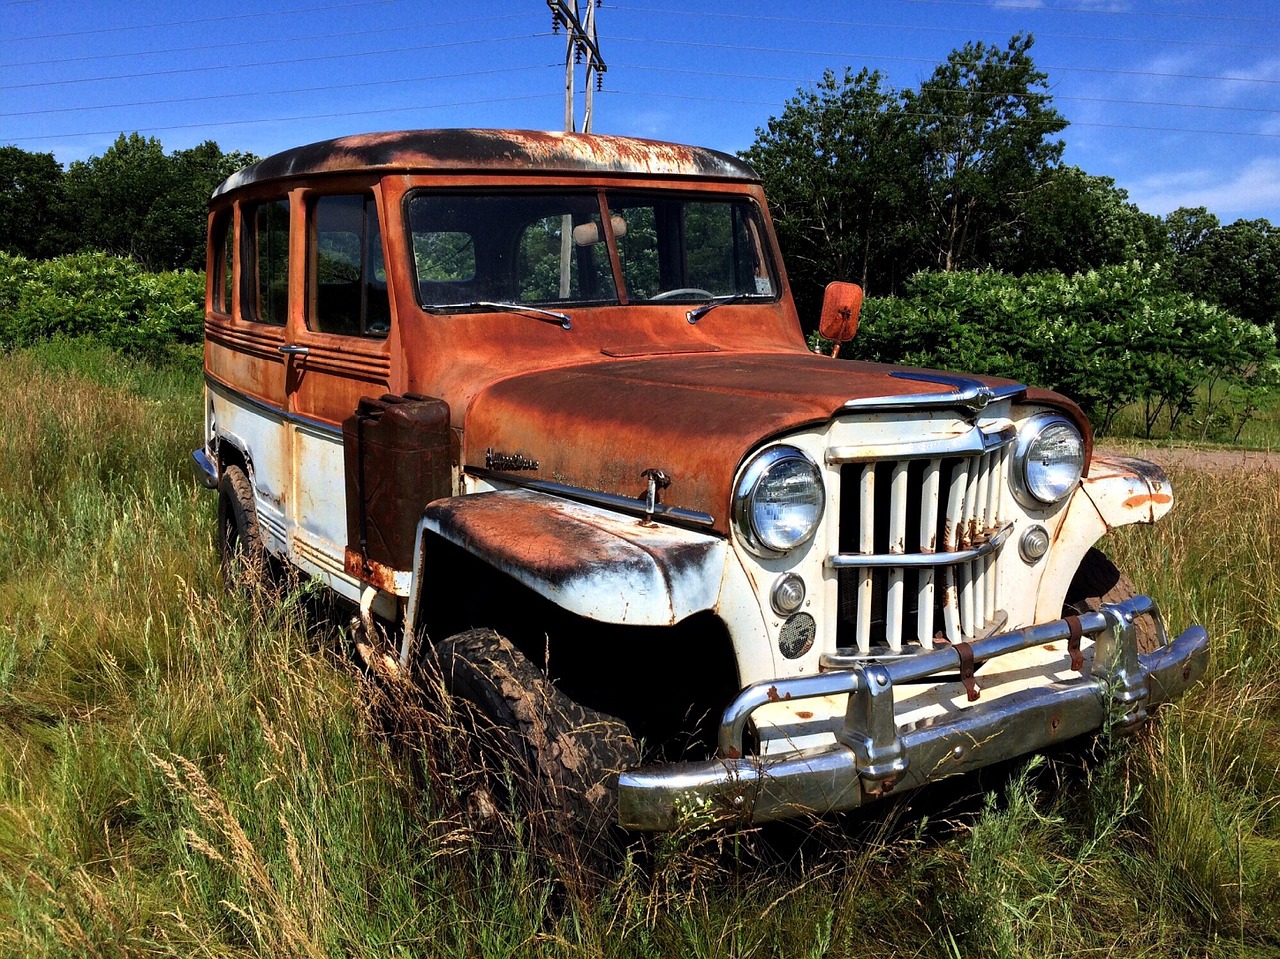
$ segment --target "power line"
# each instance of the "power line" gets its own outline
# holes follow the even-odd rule
[[[943,62],[935,58],[895,56],[872,54],[751,46],[658,38],[612,37],[613,42],[629,42],[650,45],[659,44],[711,49],[726,49],[738,52],[782,54],[836,58],[919,63],[939,65]],[[1204,75],[1049,65],[1037,65],[1040,71],[1078,72],[1122,76],[1171,79],[1182,79],[1252,83],[1280,85],[1280,79],[1218,75]]]
[[[1105,15],[1197,20],[1216,22],[1249,23],[1273,25],[1280,25],[1280,21],[1273,19],[1197,14],[1175,13],[1164,11],[1140,10],[1111,10],[1099,7],[1060,7],[1046,8],[1039,5],[1032,0],[1025,3],[1010,5],[1005,8],[1021,12],[1052,13],[1078,13],[1092,15]],[[992,4],[971,0],[898,0],[898,2],[944,6],[977,7],[990,11]]]
[[[1070,126],[1096,127],[1144,132],[1165,132],[1209,135],[1238,136],[1280,139],[1280,133],[1230,130],[1214,130],[1122,124],[1112,124],[1088,121],[1071,121]],[[673,99],[712,103],[730,103],[748,105],[769,106],[768,102],[755,100],[735,99],[679,94],[658,93],[649,91],[630,91],[611,88],[607,93],[620,96]],[[905,116],[920,118],[953,119],[963,120],[968,118],[962,115],[932,114],[913,113],[909,112]]]
[[[765,23],[803,24],[819,26],[943,33],[970,33],[967,27],[946,27],[833,19],[789,17],[714,12],[702,10],[678,10],[611,4],[609,9],[660,16],[686,16],[738,20]],[[1035,31],[1037,39],[1102,42],[1147,43],[1166,45],[1206,46],[1254,49],[1273,51],[1276,44],[1243,43],[1236,41],[1198,40],[1135,36],[1104,36],[1043,33]]]
[[[199,96],[133,101],[77,107],[64,107],[6,113],[0,113],[0,118],[19,117],[64,113],[73,113],[146,106],[169,105],[303,93],[330,92],[334,89],[331,83],[324,85],[273,90],[255,90],[237,93],[214,94]],[[373,81],[359,81],[342,84],[344,90],[477,77],[546,69],[557,64],[538,64],[536,65],[501,68],[484,71],[474,71]]]
[[[321,12],[395,3],[398,0],[357,0],[355,2],[278,11],[233,15],[162,22],[127,25],[61,33],[9,38],[0,38],[0,42],[14,43],[18,42],[37,41],[114,33],[134,30],[216,23]]]
[[[551,35],[546,33],[528,35],[448,41],[440,43],[415,45],[371,51],[321,55],[244,63],[232,63],[106,76],[45,81],[0,86],[0,90],[13,90],[38,88],[94,82],[101,82],[230,70],[239,71],[254,67],[289,65],[314,62],[340,60],[469,45],[488,44],[517,40],[531,39]]]
[[[1104,103],[1137,106],[1157,106],[1267,114],[1280,114],[1280,109],[1202,104],[1170,101],[1158,101],[1078,96],[1028,91],[1024,92],[984,94],[980,92],[958,88],[943,88],[942,92],[960,93],[972,96],[1005,97],[1019,99],[1048,100],[1074,102]],[[692,69],[657,67],[635,64],[615,64],[618,69],[642,72],[669,73],[711,78],[806,84],[814,82],[810,77],[789,77],[696,70]]]
[[[414,106],[273,117],[240,120],[208,121],[196,123],[143,127],[132,132],[151,133],[178,130],[290,122],[305,120],[328,119],[387,114],[512,102],[546,99],[559,97],[560,93],[548,93],[478,99],[469,101],[452,101],[440,104],[418,104]],[[118,129],[114,129],[10,138],[5,138],[11,143],[110,135],[123,132]]]
[[[302,36],[283,37],[275,36],[267,38],[221,43],[136,51],[2,63],[0,68],[9,68],[54,65],[116,59],[132,59],[140,57],[195,52],[204,52],[276,44],[292,44],[320,40],[338,39],[422,30],[464,25],[468,26],[515,19],[528,19],[523,13],[510,15],[475,19],[436,22],[428,24],[406,24],[390,27],[357,31],[345,30],[331,33]],[[18,2],[38,2],[38,0],[18,0]]]

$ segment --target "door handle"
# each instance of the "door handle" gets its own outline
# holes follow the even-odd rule
[[[290,356],[305,356],[309,355],[309,348],[290,344],[288,345],[282,345],[277,347],[278,352]]]

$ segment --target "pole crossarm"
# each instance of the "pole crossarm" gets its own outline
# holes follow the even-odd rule
[[[548,6],[554,15],[558,16],[569,32],[571,41],[582,45],[587,51],[590,68],[600,73],[607,72],[607,66],[600,53],[594,30],[594,23],[590,22],[590,28],[584,27],[578,13],[576,3],[571,4],[563,0],[546,0]]]

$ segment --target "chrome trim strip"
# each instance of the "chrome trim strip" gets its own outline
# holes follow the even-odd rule
[[[206,371],[205,376],[206,384],[228,398],[241,402],[269,415],[295,425],[304,426],[312,430],[341,438],[343,434],[341,428],[312,418],[285,411],[249,396],[223,382]]]
[[[830,465],[887,460],[929,459],[970,454],[982,454],[1013,444],[1018,438],[1017,429],[1011,424],[989,432],[975,428],[958,437],[899,446],[875,447],[846,445],[829,447],[824,456],[825,464]]]
[[[1155,617],[1162,640],[1165,632],[1154,604],[1148,597],[1140,596],[1079,617],[1083,633],[1096,637],[1092,672],[1076,680],[1051,684],[968,706],[938,719],[899,729],[893,721],[893,684],[957,668],[958,654],[951,648],[851,670],[760,683],[745,689],[726,712],[721,729],[721,757],[707,761],[669,764],[623,772],[619,779],[619,823],[628,829],[663,830],[677,826],[682,809],[709,809],[762,822],[805,813],[847,810],[893,793],[1028,753],[1110,725],[1121,730],[1139,725],[1158,704],[1173,700],[1203,676],[1208,666],[1208,636],[1203,627],[1193,626],[1154,652],[1138,655],[1133,617],[1149,613]],[[741,757],[742,734],[753,709],[779,698],[800,698],[850,693],[849,709],[837,743],[797,750],[780,757]],[[1060,620],[971,643],[976,659],[987,659],[1041,643],[1068,638],[1070,627]]]
[[[468,465],[463,468],[466,474],[477,478],[529,489],[548,494],[604,507],[639,516],[648,516],[645,499],[633,499],[621,495],[581,488]],[[672,522],[704,526],[714,526],[714,516],[697,511],[656,503],[652,514],[654,518]]]
[[[857,568],[913,568],[951,566],[969,562],[995,552],[1002,546],[1013,530],[1015,524],[1011,520],[996,530],[987,541],[973,548],[953,552],[864,554],[848,553],[833,554],[826,559],[825,566],[832,569]]]
[[[857,412],[931,409],[965,407],[975,412],[985,409],[990,403],[1010,398],[1026,392],[1027,386],[1020,384],[989,387],[975,380],[955,375],[939,373],[894,371],[888,375],[895,378],[911,380],[950,387],[954,392],[860,398],[847,401],[834,415],[851,411]]]

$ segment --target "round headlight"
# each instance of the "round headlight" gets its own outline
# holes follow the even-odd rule
[[[805,543],[814,533],[821,519],[825,503],[825,493],[819,469],[801,450],[787,446],[775,446],[764,450],[753,459],[744,470],[735,494],[734,509],[737,526],[747,546],[759,555],[765,556],[785,553]]]
[[[1068,420],[1056,414],[1040,414],[1030,418],[1019,434],[1014,489],[1023,505],[1036,509],[1059,503],[1076,487],[1082,475],[1084,466],[1084,442],[1079,430]]]

